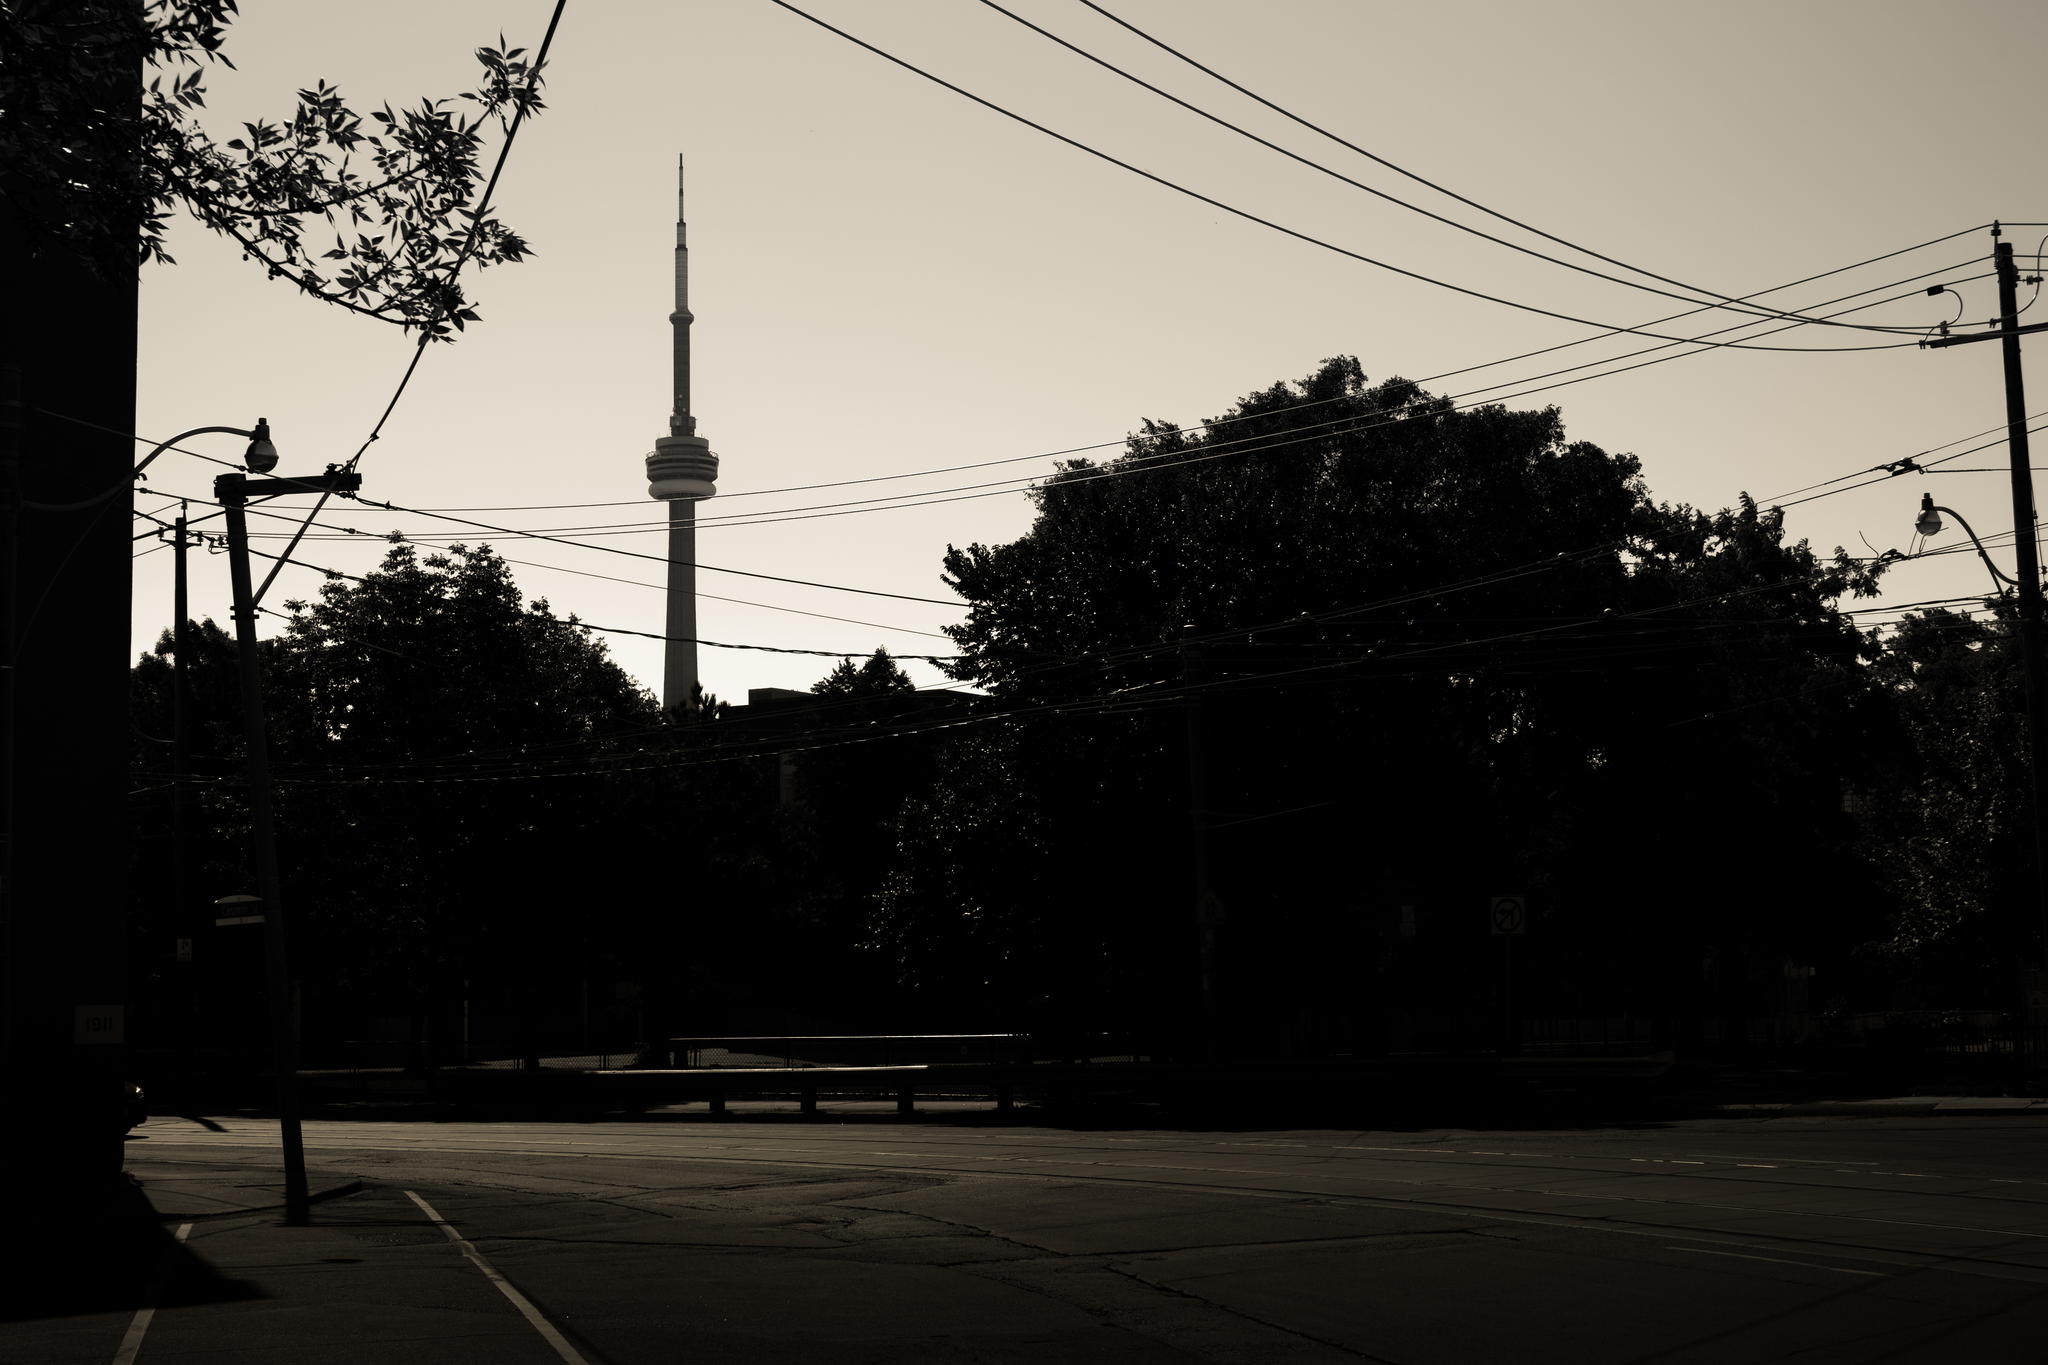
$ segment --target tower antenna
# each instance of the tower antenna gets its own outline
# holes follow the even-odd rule
[[[696,501],[714,496],[719,460],[699,434],[690,407],[690,331],[694,318],[688,303],[688,253],[684,203],[683,157],[679,154],[677,169],[678,196],[674,261],[674,306],[669,316],[672,327],[672,407],[668,433],[645,458],[650,497],[668,503],[670,514],[662,706],[668,711],[689,707],[698,685],[694,538]]]

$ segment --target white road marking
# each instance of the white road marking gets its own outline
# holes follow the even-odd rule
[[[1736,1165],[1741,1168],[1776,1169],[1780,1168],[1776,1164],[1768,1163],[1757,1163],[1739,1162]]]
[[[1874,1166],[1876,1161],[1863,1161],[1834,1158],[1800,1158],[1773,1154],[1769,1156],[1770,1161],[1799,1164],[1814,1164],[1844,1166]],[[1735,1158],[1719,1154],[1706,1154],[1709,1159],[1734,1162]]]
[[[567,1365],[589,1365],[589,1363],[522,1293],[516,1288],[418,1194],[408,1189],[404,1192],[469,1260],[479,1268],[482,1272],[536,1329]]]
[[[1665,1250],[1707,1254],[1753,1260],[1853,1275],[1880,1278],[1886,1277],[1883,1273],[1839,1267],[1830,1265],[1697,1247],[1677,1246],[1667,1246]]]
[[[137,1311],[122,1339],[112,1365],[133,1365],[154,1315],[156,1301],[162,1285],[162,1267],[160,1263],[147,1285],[143,1304]],[[174,1235],[173,1244],[183,1243],[193,1226],[190,1222],[179,1225]]]

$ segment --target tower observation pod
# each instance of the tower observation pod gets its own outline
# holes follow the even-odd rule
[[[706,439],[698,435],[690,408],[690,328],[694,318],[688,306],[688,253],[683,208],[682,160],[678,157],[678,208],[674,257],[674,305],[672,313],[673,403],[668,435],[657,440],[654,451],[645,457],[649,496],[669,504],[667,602],[662,703],[666,711],[688,706],[698,683],[694,537],[696,501],[714,495],[719,462]]]

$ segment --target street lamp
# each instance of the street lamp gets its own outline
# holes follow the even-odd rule
[[[2020,586],[2020,580],[2003,572],[1991,559],[1982,542],[1964,518],[1952,509],[1934,504],[1930,494],[1923,494],[1921,509],[1914,528],[1920,536],[1930,538],[1945,529],[1941,514],[1946,513],[1956,519],[1970,539],[1988,569],[1996,579],[2015,587]]]
[[[79,511],[98,505],[132,487],[135,479],[142,477],[148,466],[164,452],[193,437],[205,434],[230,434],[247,438],[249,442],[244,455],[245,466],[251,472],[266,473],[275,467],[278,457],[266,418],[260,418],[253,429],[244,429],[227,426],[207,426],[182,432],[158,444],[134,466],[129,477],[95,495],[67,503],[54,503],[23,499],[21,506],[43,512],[64,512]]]
[[[2018,639],[2023,671],[2027,721],[2027,748],[2036,912],[2040,919],[2041,935],[2039,957],[2044,972],[2037,980],[2048,979],[2048,831],[2044,831],[2044,821],[2048,821],[2048,675],[2042,652],[2042,591],[2037,569],[2030,564],[2031,530],[2020,553],[2022,578],[2001,571],[1967,520],[1951,508],[1934,504],[1931,494],[1924,494],[1914,530],[1923,537],[1933,537],[1943,529],[1942,513],[1954,518],[1967,535],[1996,582],[2014,587],[2018,601]],[[2016,1061],[2024,1052],[2022,1041],[2035,1018],[2034,991],[2022,988],[2018,1027],[2024,1032],[2014,1040]]]
[[[252,497],[267,498],[293,492],[351,492],[360,487],[361,475],[331,465],[323,474],[296,478],[252,478],[241,472],[224,473],[215,480],[215,495],[223,510],[227,532],[245,739],[245,760],[259,896],[262,903],[267,995],[277,1082],[287,1224],[309,1222],[309,1201],[297,1091],[297,1041],[292,1000],[262,696],[261,668],[255,626],[257,594],[252,587],[244,506]],[[265,423],[259,423],[246,456],[249,469],[262,474],[275,467],[278,458]]]

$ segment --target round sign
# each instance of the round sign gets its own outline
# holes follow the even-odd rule
[[[1526,928],[1526,900],[1520,896],[1497,896],[1492,899],[1491,914],[1491,928],[1495,935],[1519,935],[1524,933]]]

